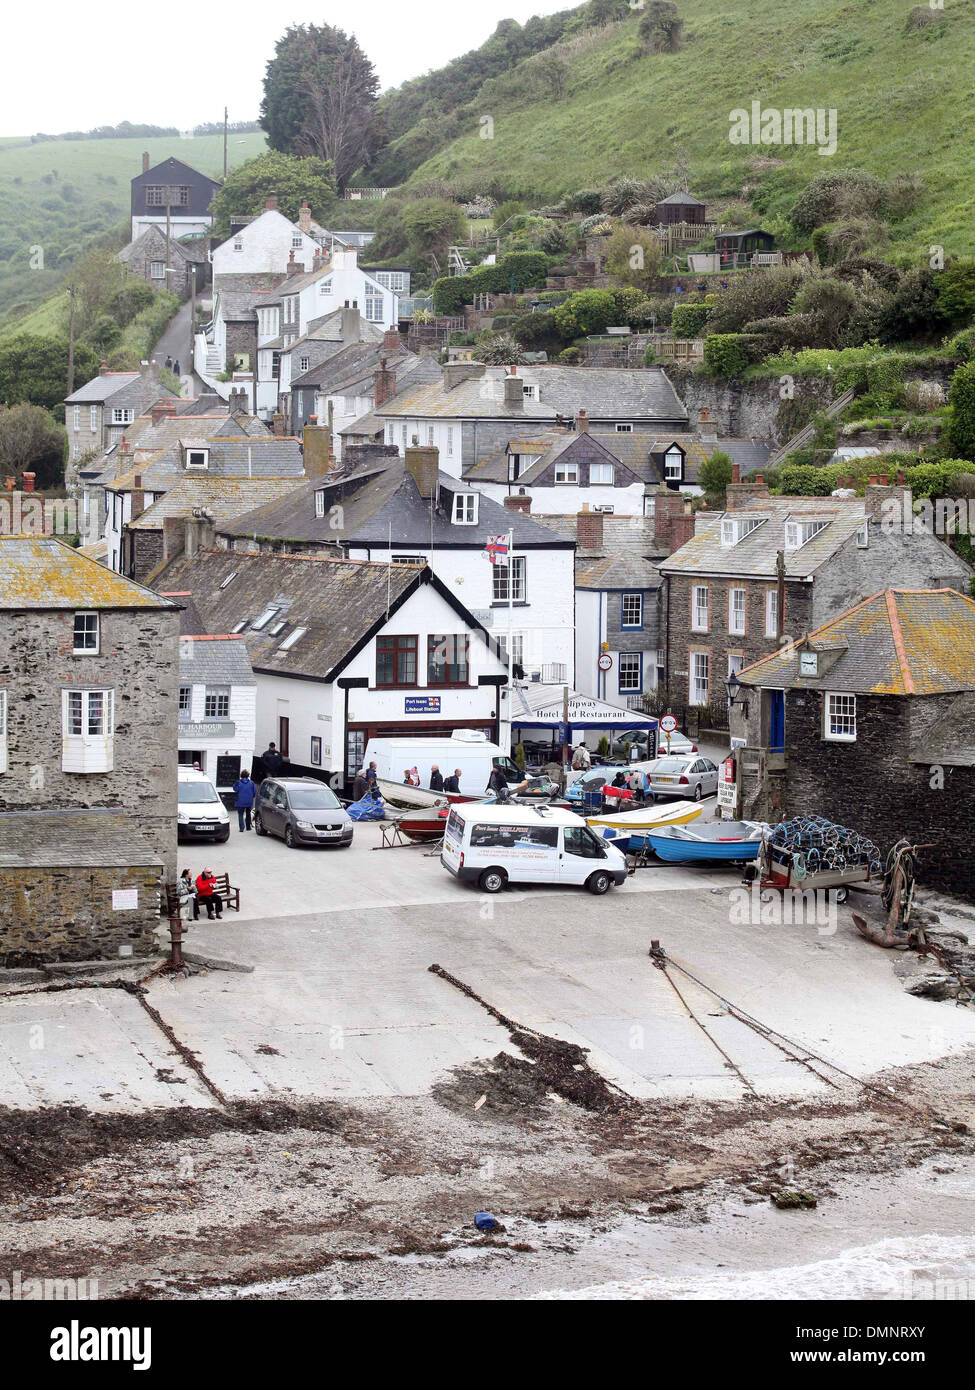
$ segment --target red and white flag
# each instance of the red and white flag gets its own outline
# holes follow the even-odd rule
[[[506,561],[509,549],[507,536],[496,536],[489,539],[485,547],[485,553],[493,565],[497,565]]]

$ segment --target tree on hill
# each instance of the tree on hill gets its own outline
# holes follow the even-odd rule
[[[302,202],[307,200],[313,216],[320,221],[327,217],[335,202],[336,190],[331,164],[320,159],[271,151],[245,162],[230,172],[211,203],[214,236],[221,238],[229,237],[231,216],[252,216],[262,212],[269,194],[276,194],[278,210],[293,221],[297,221]]]
[[[68,344],[66,339],[23,334],[0,345],[0,402],[12,405],[28,403],[54,411],[65,399],[68,365]],[[80,385],[95,376],[99,369],[99,357],[88,345],[76,342],[74,357],[75,382]]]
[[[63,483],[67,437],[65,431],[47,410],[31,404],[19,404],[7,410],[0,410],[0,471],[18,476],[23,470],[32,470],[37,474],[36,485],[41,489],[58,486]]]
[[[268,135],[271,148],[284,153],[304,155],[331,162],[340,193],[354,170],[370,163],[385,142],[384,127],[377,108],[378,80],[372,64],[353,37],[330,25],[291,26],[277,44],[274,57],[267,63],[260,123]]]
[[[701,465],[699,469],[698,481],[710,499],[723,505],[727,486],[731,483],[733,463],[729,455],[723,450],[715,450]]]
[[[961,458],[975,460],[975,360],[957,368],[952,378],[949,393],[949,419],[948,432],[951,444]]]

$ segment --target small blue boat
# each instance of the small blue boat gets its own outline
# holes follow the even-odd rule
[[[659,858],[668,862],[708,861],[713,862],[744,862],[757,858],[767,827],[761,823],[744,821],[719,821],[702,824],[666,826],[640,837]]]

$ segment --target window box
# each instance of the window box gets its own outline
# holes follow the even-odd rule
[[[114,689],[89,689],[85,690],[66,690],[62,692],[62,770],[67,773],[91,774],[111,772],[114,767]]]

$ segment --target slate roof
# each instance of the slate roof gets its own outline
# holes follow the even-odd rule
[[[200,441],[210,449],[209,466],[206,472],[194,476],[266,479],[304,476],[301,441],[294,437],[269,435],[252,439],[247,437],[229,438],[209,436]],[[172,486],[177,479],[186,475],[181,462],[181,450],[178,442],[106,485],[112,490],[125,491],[134,488],[136,477],[141,477],[143,489],[150,491],[161,491]]]
[[[230,633],[242,620],[252,624],[268,607],[278,607],[277,617],[258,633],[249,628],[242,634],[253,669],[259,671],[303,675],[325,681],[332,679],[386,615],[387,610],[424,582],[431,582],[429,571],[418,567],[311,557],[204,550],[191,557],[177,556],[162,573],[156,582],[168,591],[189,591],[210,630]],[[282,651],[282,645],[299,626],[307,629],[291,648]],[[284,618],[285,628],[274,636],[268,630]],[[225,589],[219,586],[232,575]]]
[[[667,546],[655,538],[653,517],[603,515],[603,545],[595,547],[578,546],[578,515],[545,515],[539,514],[534,519],[563,538],[576,541],[575,570],[575,588],[598,591],[617,590],[657,590],[663,583],[656,562],[667,554]]]
[[[217,526],[284,496],[298,485],[300,480],[294,477],[265,477],[250,479],[243,477],[207,477],[184,475],[134,520],[127,524],[129,529],[141,531],[162,530],[165,517],[188,517],[199,507],[205,507]]]
[[[660,565],[663,573],[711,574],[772,579],[775,575],[777,551],[784,550],[786,577],[796,579],[812,575],[855,533],[866,517],[864,499],[778,497],[752,498],[743,506],[729,512],[711,514],[703,521],[698,513],[696,534]],[[785,550],[785,526],[788,520],[826,520],[829,524],[799,549]],[[721,545],[721,519],[725,517],[760,517],[764,521],[734,546]]]
[[[703,202],[697,199],[685,191],[679,190],[658,201],[657,205],[682,205],[705,206]]]
[[[95,377],[65,399],[66,404],[102,403],[119,390],[139,380],[140,372],[109,372]]]
[[[116,573],[53,537],[0,534],[0,610],[123,609],[172,609],[176,606],[152,591]]]
[[[50,810],[0,813],[0,867],[125,867],[138,866],[163,867],[157,852],[138,829],[135,821],[127,814],[111,808],[93,808],[79,811]]]
[[[820,672],[817,678],[798,677],[799,643],[792,643],[779,652],[743,669],[738,676],[744,685],[823,690],[891,696],[932,695],[975,690],[975,601],[949,589],[927,590],[886,589],[872,596],[809,634],[801,643],[820,652]]]
[[[417,359],[415,354],[402,350],[383,350],[381,341],[357,342],[344,347],[304,373],[293,379],[292,388],[315,386],[333,393],[342,385],[366,380],[371,385],[381,358],[385,357],[390,368],[397,369],[403,364],[411,364]]]
[[[183,684],[257,685],[244,638],[230,635],[181,635],[179,671],[179,680]]]

